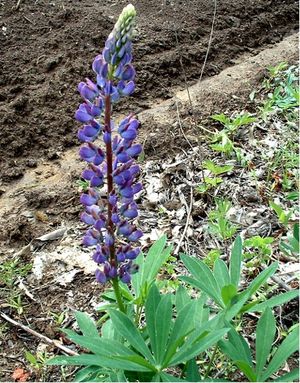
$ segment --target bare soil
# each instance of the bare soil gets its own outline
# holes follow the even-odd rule
[[[1,73],[0,82],[0,176],[4,183],[21,177],[27,167],[34,167],[43,159],[56,159],[60,152],[77,143],[73,115],[79,100],[76,89],[78,82],[91,75],[91,60],[100,52],[108,34],[126,1],[65,0],[49,1],[24,1],[20,2],[19,8],[15,10],[16,1],[1,1],[0,6],[0,42],[1,50],[0,69]],[[136,112],[149,108],[154,101],[171,97],[174,85],[183,86],[185,79],[190,83],[199,79],[207,48],[212,22],[213,2],[206,0],[173,1],[169,0],[146,0],[134,2],[138,15],[136,40],[134,44],[134,55],[137,74],[137,89],[133,98],[119,107],[122,111],[130,108]],[[245,52],[255,52],[268,44],[279,42],[285,35],[293,33],[297,27],[298,17],[298,2],[294,0],[268,0],[252,1],[220,0],[218,5],[213,37],[208,63],[204,71],[204,76],[212,76],[234,63],[235,58]]]
[[[108,34],[126,1],[99,0],[37,1],[24,0],[20,2],[0,0],[0,44],[1,48],[0,69],[0,214],[2,224],[0,230],[0,260],[10,259],[24,246],[31,244],[31,250],[19,256],[22,264],[31,263],[40,251],[50,252],[57,247],[61,239],[43,243],[35,238],[63,226],[77,225],[81,207],[78,201],[78,180],[81,166],[72,147],[77,146],[77,126],[72,117],[80,100],[76,89],[79,82],[92,75],[91,62],[100,51]],[[212,42],[204,72],[205,83],[192,94],[194,109],[190,106],[186,93],[181,97],[177,92],[198,82],[205,57],[211,29],[214,2],[206,0],[175,1],[169,0],[133,1],[138,12],[137,33],[134,43],[134,57],[137,74],[137,88],[133,97],[117,106],[116,113],[120,115],[131,110],[139,114],[142,121],[141,138],[147,160],[159,159],[164,161],[187,149],[189,145],[175,122],[178,114],[177,98],[184,129],[190,143],[198,145],[203,133],[198,125],[209,128],[208,116],[215,113],[245,109],[251,110],[248,95],[264,76],[263,67],[276,64],[277,60],[295,62],[298,53],[291,49],[268,57],[261,66],[250,63],[249,56],[255,62],[257,53],[273,46],[287,36],[294,34],[298,26],[298,2],[293,0],[223,0],[219,1]],[[51,312],[65,312],[64,327],[73,325],[72,310],[77,309],[93,312],[101,289],[94,281],[94,276],[80,272],[65,286],[55,282],[56,269],[48,269],[42,282],[30,277],[24,281],[34,299],[20,288],[24,310],[21,315],[7,303],[7,290],[0,299],[0,310],[52,339],[64,339]],[[72,375],[62,376],[59,368],[32,368],[24,358],[25,349],[35,354],[38,349],[45,349],[42,341],[20,329],[9,325],[0,337],[0,381],[11,381],[15,367],[21,367],[30,372],[31,381],[55,381],[72,379]],[[240,68],[223,70],[247,59],[243,74],[246,81],[241,83]],[[295,320],[295,308],[291,306],[283,308],[291,323]],[[58,352],[57,348],[47,347],[47,353]],[[81,229],[76,227],[73,235],[77,238]],[[220,77],[214,83],[213,78],[220,73]],[[0,326],[8,325],[0,318]],[[58,261],[57,268],[64,262]]]

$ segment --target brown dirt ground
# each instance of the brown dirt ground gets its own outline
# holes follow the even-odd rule
[[[93,58],[101,50],[106,37],[126,1],[65,0],[49,1],[20,1],[19,9],[15,9],[16,1],[5,1],[0,3],[0,44],[1,48],[0,75],[0,178],[4,183],[22,177],[26,167],[34,167],[44,158],[55,159],[60,152],[77,143],[73,115],[79,100],[76,88],[78,83],[92,74],[90,66]],[[136,6],[138,15],[136,40],[134,46],[134,54],[137,73],[137,89],[133,98],[119,106],[123,110],[130,108],[137,112],[148,108],[156,100],[169,98],[174,85],[184,85],[185,78],[190,82],[196,81],[199,77],[206,52],[211,26],[213,10],[212,1],[203,0],[175,1],[142,0],[133,2]],[[297,28],[298,14],[298,2],[294,0],[268,0],[252,1],[220,0],[218,4],[214,35],[204,76],[213,76],[232,63],[235,58],[242,53],[259,49],[268,44],[280,41],[285,35],[291,33]]]
[[[80,100],[76,90],[78,82],[92,74],[90,66],[94,56],[99,53],[108,34],[121,10],[127,1],[66,0],[62,1],[21,1],[19,9],[14,8],[18,1],[0,1],[0,44],[2,54],[0,60],[0,183],[0,195],[21,178],[29,168],[35,168],[45,160],[56,162],[68,148],[78,144],[76,136],[77,127],[72,118]],[[137,29],[138,33],[134,46],[134,55],[137,74],[137,88],[134,97],[118,106],[119,113],[129,109],[141,112],[172,96],[174,88],[184,88],[186,80],[190,85],[199,79],[209,37],[213,12],[212,1],[204,0],[181,1],[177,0],[143,1],[133,1],[138,11]],[[242,53],[255,53],[269,45],[280,41],[285,36],[295,32],[298,21],[298,2],[293,0],[239,0],[219,0],[214,35],[204,76],[213,76],[232,64]],[[74,192],[78,171],[68,175],[69,186],[59,184],[49,192],[46,174],[41,174],[41,187],[23,190],[27,209],[42,213],[35,217],[39,223],[32,225],[26,215],[15,216],[13,224],[1,225],[0,240],[16,248],[26,245],[34,238],[60,225],[62,219],[71,221],[77,218],[81,208]],[[101,290],[92,277],[78,274],[67,289],[47,281],[34,289],[35,302],[23,294],[24,314],[20,316],[0,298],[0,308],[19,322],[33,324],[36,330],[49,337],[58,339],[60,335],[49,311],[58,313],[74,309],[91,310],[90,302]],[[28,363],[24,361],[24,349],[35,352],[39,342],[35,337],[15,327],[11,327],[0,340],[1,381],[11,380],[11,374],[16,366],[28,368]],[[54,367],[50,369],[32,369],[31,381],[57,381],[62,379],[59,368]],[[148,156],[166,156],[172,138],[165,134],[163,138],[165,145],[152,145],[148,140],[145,150]],[[142,134],[145,138],[157,126],[150,119]],[[227,104],[227,108],[234,110],[238,101],[231,100],[232,105]],[[31,261],[32,257],[23,256],[22,262]],[[66,318],[64,326],[71,324],[73,319]],[[49,168],[49,178],[53,177],[53,169]],[[47,216],[43,218],[42,211],[47,211]],[[221,99],[215,105],[223,104]],[[69,294],[75,292],[72,300]]]

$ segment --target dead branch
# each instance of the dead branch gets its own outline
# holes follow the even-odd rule
[[[65,353],[69,355],[79,355],[76,352],[64,346],[57,340],[53,340],[41,334],[25,325],[22,324],[16,321],[5,314],[1,312],[0,311],[0,315],[3,319],[12,324],[37,337],[42,340],[51,345],[53,345],[58,348]]]

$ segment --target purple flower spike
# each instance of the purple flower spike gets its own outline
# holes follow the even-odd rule
[[[98,193],[92,192],[92,189],[89,190],[91,191],[87,194],[82,194],[80,198],[80,201],[83,205],[88,206],[95,205],[98,201],[99,198],[97,194]]]
[[[127,84],[122,81],[120,81],[117,87],[120,95],[127,96],[131,95],[134,92],[135,88],[135,83],[132,81],[128,82]]]
[[[133,242],[135,242],[139,240],[143,235],[143,232],[140,230],[135,230],[133,233],[128,236],[128,239]]]
[[[93,230],[88,230],[84,237],[83,238],[82,243],[87,247],[96,245],[98,243],[98,239],[99,239],[95,234]]]
[[[98,245],[96,250],[93,256],[93,260],[98,264],[103,264],[108,261],[107,260],[108,253],[104,247]]]
[[[118,279],[127,284],[131,282],[131,275],[139,269],[133,262],[140,252],[140,248],[132,245],[142,237],[142,232],[137,227],[138,208],[133,196],[141,191],[142,185],[136,181],[140,171],[139,166],[134,162],[142,151],[142,146],[134,141],[137,136],[140,123],[132,114],[123,119],[116,130],[114,123],[111,118],[112,104],[118,101],[121,97],[130,95],[134,90],[135,69],[132,64],[132,46],[131,42],[136,12],[132,5],[127,5],[121,14],[113,30],[107,38],[102,54],[97,55],[92,64],[92,68],[96,75],[94,81],[87,79],[78,85],[78,90],[84,101],[75,113],[75,119],[83,124],[78,133],[78,138],[83,143],[78,154],[89,165],[82,173],[82,178],[89,182],[89,189],[79,197],[86,210],[81,215],[81,220],[89,227],[82,241],[85,246],[96,246],[92,259],[100,266],[96,271],[96,279],[99,283],[103,284],[112,279]],[[105,185],[104,197],[99,193],[99,189]]]
[[[95,219],[90,215],[85,212],[84,211],[81,215],[81,221],[87,224],[88,225],[94,225],[95,221]]]
[[[75,114],[75,119],[78,121],[83,123],[88,122],[93,119],[93,117],[88,111],[86,104],[81,104]]]
[[[83,142],[90,142],[94,141],[97,137],[100,131],[101,127],[99,124],[95,124],[95,126],[89,125],[84,125],[82,129],[79,130],[78,135],[79,140]]]
[[[126,284],[129,284],[131,280],[131,277],[129,273],[127,272],[125,272],[121,277],[121,281]]]
[[[96,280],[101,284],[105,284],[107,280],[107,278],[105,274],[101,271],[98,269],[96,269],[95,276],[96,276]]]
[[[82,146],[80,149],[79,153],[81,158],[87,162],[92,163],[95,165],[100,165],[103,161],[105,157],[104,151],[92,143],[88,142],[86,146]]]
[[[133,80],[135,76],[135,71],[132,65],[126,65],[128,66],[124,67],[123,71],[120,76],[120,78],[124,81]]]
[[[140,144],[136,144],[132,146],[126,150],[127,154],[133,158],[139,157],[138,156],[142,151],[142,146]]]

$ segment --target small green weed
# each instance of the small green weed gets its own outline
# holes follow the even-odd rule
[[[0,285],[3,285],[9,288],[12,288],[17,277],[25,277],[30,271],[32,267],[32,264],[25,264],[25,265],[21,263],[20,259],[16,258],[15,259],[9,260],[6,261],[1,264],[0,265]]]
[[[164,264],[163,264],[161,272],[163,278],[158,280],[158,285],[161,290],[168,291],[176,291],[176,290],[180,284],[179,280],[173,277],[177,274],[175,268],[177,264],[177,258],[171,255],[170,255]]]
[[[245,112],[239,114],[235,117],[230,118],[223,114],[220,114],[212,115],[211,118],[216,121],[220,122],[224,127],[224,129],[228,136],[231,136],[236,133],[238,129],[242,126],[247,125],[256,121],[257,119],[256,117],[252,116],[249,113]]]
[[[224,128],[219,132],[215,134],[212,139],[212,143],[210,146],[212,150],[223,153],[228,157],[234,155],[238,158],[236,159],[243,164],[245,161],[245,156],[240,148],[236,148],[234,144],[233,137],[241,126],[247,125],[254,122],[258,119],[246,112],[230,118],[223,114],[217,114],[210,117],[213,119],[221,123]]]
[[[272,249],[271,245],[275,239],[272,237],[267,237],[263,238],[260,236],[255,236],[245,240],[243,246],[246,251],[244,253],[245,262],[245,266],[249,268],[260,266],[261,263],[268,263],[272,254]]]
[[[288,211],[284,211],[282,207],[278,204],[272,201],[269,202],[270,207],[274,210],[277,216],[280,223],[286,227],[287,227],[290,219],[293,214],[293,212],[292,210]]]
[[[88,181],[81,179],[79,180],[76,181],[76,182],[80,190],[80,191],[84,192],[88,191],[89,187],[89,181]]]
[[[10,298],[8,304],[8,306],[16,310],[18,314],[18,315],[22,315],[24,311],[24,306],[22,301],[22,297],[21,294],[19,294],[15,296]]]
[[[298,86],[299,76],[299,70],[297,66],[292,66],[288,67],[287,63],[281,61],[277,66],[268,68],[269,72],[269,75],[263,83],[263,88],[268,92],[267,97],[260,108],[261,118],[266,121],[269,115],[270,114],[275,112],[287,117],[287,121],[295,121],[298,115],[296,109],[299,105],[299,90]]]
[[[221,255],[221,251],[218,249],[211,249],[203,260],[204,263],[212,269],[215,262]]]
[[[238,228],[237,226],[233,224],[228,220],[226,216],[232,205],[230,201],[221,199],[216,199],[216,209],[210,211],[209,215],[209,219],[208,228],[210,233],[218,235],[221,239],[226,240],[232,238],[236,232]]]
[[[288,232],[286,236],[282,238],[280,242],[279,247],[282,252],[288,256],[292,256],[296,257],[298,256],[300,252],[299,235],[299,224],[295,223],[293,227],[293,230]]]
[[[203,168],[207,169],[208,170],[215,176],[216,176],[232,171],[232,169],[235,167],[232,165],[222,165],[224,166],[216,165],[213,161],[209,160],[205,160],[207,161],[203,161]]]

